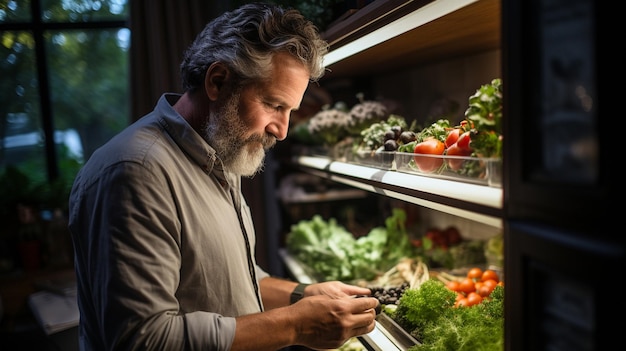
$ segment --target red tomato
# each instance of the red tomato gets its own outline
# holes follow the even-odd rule
[[[464,278],[459,284],[459,291],[464,292],[466,295],[477,290],[475,288],[475,283],[473,279],[469,278]]]
[[[482,292],[486,294],[486,295],[481,294],[481,295],[485,296],[489,296],[498,283],[495,280],[491,279],[487,279],[487,280],[480,282],[483,283],[483,286],[482,286],[485,291]],[[478,292],[480,295],[480,291]]]
[[[453,281],[449,281],[446,285],[446,287],[450,290],[455,292],[459,292],[459,285],[460,285],[458,281],[451,280]]]
[[[472,151],[464,149],[458,146],[458,142],[447,148],[446,153],[447,156],[470,156]],[[448,167],[453,170],[459,170],[463,164],[466,160],[462,158],[448,158],[447,161]]]
[[[482,302],[483,298],[482,296],[475,292],[472,292],[467,295],[467,306],[472,306],[478,304]]]
[[[453,305],[456,307],[467,307],[469,302],[467,298],[466,297],[456,300],[455,304]]]
[[[489,296],[495,287],[498,283],[494,280],[493,279],[489,279],[482,282],[480,282],[481,286],[477,288],[477,290],[478,294],[484,297],[485,297]]]
[[[458,138],[456,142],[456,143],[461,149],[465,150],[472,151],[470,144],[471,140],[471,136],[469,131],[462,133]]]
[[[445,148],[444,143],[434,138],[430,138],[416,144],[414,151],[415,154],[424,154],[427,156],[414,156],[415,163],[419,170],[425,173],[430,173],[440,168],[443,163],[443,158],[434,156],[432,155],[443,155]]]
[[[493,280],[497,282],[499,282],[499,277],[497,273],[495,271],[487,269],[487,270],[484,271],[482,277],[481,276],[481,281]]]
[[[474,267],[469,270],[467,274],[467,277],[475,280],[476,281],[481,279],[483,274],[483,270],[477,267]]]
[[[452,145],[457,142],[457,138],[458,139],[461,132],[461,129],[457,128],[453,129],[447,134],[447,135],[446,139],[444,143],[446,148],[450,147]]]

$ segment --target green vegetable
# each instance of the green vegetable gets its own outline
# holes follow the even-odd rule
[[[290,233],[286,236],[286,246],[291,253],[318,274],[329,279],[335,280],[344,280],[352,278],[352,267],[347,259],[349,255],[344,248],[353,246],[355,240],[352,234],[346,230],[343,226],[339,225],[336,220],[332,218],[326,221],[319,215],[315,215],[311,220],[304,220],[292,225]]]
[[[471,146],[474,151],[474,156],[485,157],[502,157],[502,151],[502,84],[501,79],[497,78],[492,80],[489,84],[482,85],[473,95],[469,97],[469,106],[465,112],[466,121],[469,121],[472,127]]]
[[[460,242],[460,243],[449,248],[449,252],[452,258],[452,267],[448,268],[455,268],[473,266],[485,263],[486,259],[484,252],[484,248],[485,242],[481,240],[468,240]]]
[[[324,280],[332,280],[351,281],[359,279],[371,280],[397,263],[401,258],[410,257],[414,252],[405,229],[406,213],[401,209],[393,209],[392,215],[385,220],[386,227],[376,227],[370,230],[368,234],[357,239],[349,232],[332,218],[327,221],[317,214],[309,221],[304,220],[292,225],[291,229],[286,238],[286,245],[289,252],[311,269]]]
[[[439,281],[430,279],[425,282],[416,289],[406,289],[399,301],[398,306],[395,312],[395,319],[403,328],[413,334],[415,331],[424,330],[427,325],[437,320],[443,314],[454,306],[456,293],[446,288],[444,284]],[[415,335],[419,339],[423,339],[419,335]]]
[[[456,294],[445,287],[442,282],[433,279],[423,283],[418,289],[406,289],[399,301],[397,308],[392,312],[391,317],[401,326],[422,343],[411,347],[408,351],[500,351],[504,350],[504,287],[497,285],[489,297],[479,304],[469,307],[453,307]]]
[[[411,257],[415,253],[414,248],[410,241],[408,234],[405,227],[407,216],[405,211],[395,207],[392,211],[392,215],[385,220],[387,238],[383,250],[383,256],[387,263],[382,267],[385,271],[389,268],[394,265],[400,260],[407,257]]]
[[[492,80],[489,84],[482,85],[473,95],[469,97],[469,106],[465,112],[465,118],[473,123],[473,127],[480,131],[491,131],[501,135],[502,131],[502,84],[501,79],[497,78]]]
[[[499,267],[503,267],[504,253],[504,245],[503,234],[499,232],[499,234],[487,240],[485,247],[485,256],[489,264],[493,264]]]
[[[433,137],[445,143],[446,137],[447,139],[448,132],[451,127],[449,120],[445,119],[440,119],[435,122],[418,133],[416,142],[418,143],[428,138]]]
[[[376,150],[383,146],[385,140],[384,135],[388,131],[394,126],[400,126],[403,130],[407,129],[408,125],[404,117],[397,115],[391,114],[387,119],[379,122],[373,123],[368,127],[364,129],[360,132],[361,136],[361,144],[356,147],[362,150]]]

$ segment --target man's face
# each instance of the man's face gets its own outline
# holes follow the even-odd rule
[[[216,150],[217,154],[229,171],[242,176],[252,176],[262,170],[266,150],[272,147],[276,141],[274,137],[268,134],[248,134],[249,126],[240,118],[239,107],[242,104],[241,93],[237,92],[229,96],[218,112],[211,116],[209,124],[206,129],[205,136],[211,143],[212,147]]]
[[[250,86],[246,86],[223,99],[226,101],[218,101],[219,110],[211,115],[205,131],[205,137],[209,140],[228,171],[244,176],[252,176],[262,170],[265,152],[275,145],[276,141],[285,139],[287,135],[290,115],[292,111],[298,108],[309,82],[309,73],[303,65],[288,54],[278,54],[274,57],[272,79]]]

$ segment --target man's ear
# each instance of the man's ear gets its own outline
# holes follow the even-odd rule
[[[207,96],[213,101],[217,100],[221,89],[224,85],[230,74],[228,67],[224,64],[220,62],[213,62],[207,70],[204,83]]]

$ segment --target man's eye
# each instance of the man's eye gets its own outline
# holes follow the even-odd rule
[[[278,106],[274,104],[269,102],[265,102],[263,103],[267,108],[272,109],[274,109]]]

